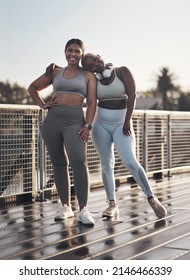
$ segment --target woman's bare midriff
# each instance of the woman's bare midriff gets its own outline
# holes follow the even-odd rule
[[[83,104],[84,99],[83,97],[73,93],[59,92],[55,92],[53,95],[52,99],[58,102],[56,103],[60,105],[73,106],[82,106]]]

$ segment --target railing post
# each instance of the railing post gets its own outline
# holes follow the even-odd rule
[[[38,152],[38,176],[39,180],[38,185],[38,189],[40,193],[40,201],[43,201],[44,199],[44,193],[45,175],[45,148],[41,132],[42,124],[44,118],[44,114],[43,110],[40,110],[39,113],[39,130],[38,135],[39,139]]]
[[[168,142],[167,147],[167,163],[168,167],[167,165],[168,171],[168,177],[171,177],[171,114],[168,114],[167,129],[167,144]]]
[[[148,162],[147,157],[147,114],[145,111],[144,115],[143,124],[143,166],[146,172],[147,172],[147,167],[148,169],[147,162]]]

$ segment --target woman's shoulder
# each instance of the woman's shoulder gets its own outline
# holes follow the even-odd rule
[[[84,69],[83,70],[84,76],[92,79],[95,79],[95,74],[92,72],[88,71]]]
[[[130,69],[126,66],[119,66],[121,67],[116,67],[115,70],[117,74],[118,77],[120,78],[127,75],[127,76],[130,75],[131,75],[131,73]]]
[[[65,67],[58,67],[60,68],[55,68],[53,71],[52,76],[53,80],[56,76],[64,71]]]
[[[120,67],[115,67],[115,70],[121,73],[122,72],[126,72],[130,71],[128,67],[126,66],[118,66]]]

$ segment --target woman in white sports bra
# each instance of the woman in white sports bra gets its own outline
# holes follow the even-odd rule
[[[70,183],[68,169],[68,159],[72,169],[74,180],[74,185],[79,205],[79,213],[78,220],[84,224],[94,225],[94,220],[87,208],[89,189],[89,181],[86,154],[86,142],[89,136],[89,132],[96,110],[96,79],[92,73],[84,70],[79,64],[84,52],[84,45],[82,41],[78,39],[70,39],[65,46],[65,57],[67,61],[67,66],[60,69],[55,69],[50,77],[45,76],[44,74],[30,84],[27,90],[37,105],[44,109],[48,109],[48,113],[42,125],[42,135],[50,157],[53,167],[55,184],[62,203],[62,207],[55,216],[55,220],[62,220],[73,217],[74,213],[70,204]],[[50,101],[45,103],[39,94],[41,90],[53,84],[53,95]],[[85,117],[83,111],[83,105],[84,99],[86,99],[87,109]]]
[[[154,195],[146,174],[143,168],[138,161],[136,157],[135,147],[136,143],[132,120],[132,114],[135,107],[136,97],[136,93],[135,82],[129,69],[124,66],[115,68],[110,64],[105,64],[102,58],[98,55],[87,53],[82,58],[82,64],[83,68],[94,73],[98,81],[97,88],[98,107],[96,111],[96,115],[93,122],[92,131],[92,140],[101,160],[102,174],[102,178],[104,185],[108,206],[102,214],[103,217],[112,217],[118,215],[119,211],[116,199],[115,187],[114,170],[115,159],[114,156],[114,145],[123,163],[131,173],[133,177],[143,191],[150,205],[158,217],[162,218],[167,215],[166,209]],[[51,70],[47,68],[48,72]]]

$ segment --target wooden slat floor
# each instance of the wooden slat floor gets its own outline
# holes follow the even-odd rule
[[[65,221],[57,222],[54,221],[54,216],[60,206],[59,200],[52,200],[21,205],[0,210],[0,260],[7,260],[86,260],[122,260],[126,259],[135,260],[190,260],[190,174],[183,174],[164,179],[158,182],[150,180],[156,195],[166,207],[168,211],[168,216],[164,219],[158,219],[146,201],[142,191],[131,183],[122,184],[117,189],[117,195],[120,212],[120,215],[116,218],[108,219],[100,217],[102,212],[106,206],[105,199],[105,193],[103,189],[94,190],[90,193],[89,208],[94,215],[96,222],[95,227],[89,227],[78,223],[77,217],[78,213],[78,209],[76,198],[72,196],[72,205],[76,216]]]

